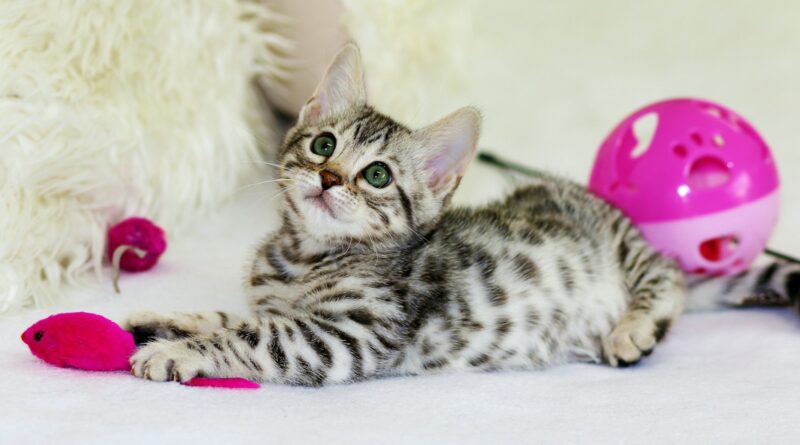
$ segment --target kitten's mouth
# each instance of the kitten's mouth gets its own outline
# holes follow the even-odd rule
[[[335,212],[333,211],[332,207],[328,204],[324,198],[324,192],[318,193],[320,194],[306,196],[305,199],[332,218],[336,218]]]

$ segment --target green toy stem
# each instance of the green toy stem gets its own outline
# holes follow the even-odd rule
[[[499,168],[516,171],[529,176],[539,176],[539,172],[530,168],[514,162],[505,160],[496,156],[496,155],[484,151],[480,151],[477,156],[477,159],[483,162]]]
[[[800,259],[791,256],[774,250],[766,246],[764,253],[770,256],[790,262],[800,264]]]

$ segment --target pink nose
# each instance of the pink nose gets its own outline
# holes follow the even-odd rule
[[[321,184],[324,191],[334,186],[342,185],[342,180],[341,176],[329,170],[323,170],[320,172]]]

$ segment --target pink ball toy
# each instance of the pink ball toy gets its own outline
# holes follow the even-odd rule
[[[716,274],[732,274],[744,270],[764,249],[777,220],[779,208],[779,178],[771,152],[762,138],[746,120],[728,108],[708,101],[696,99],[672,99],[652,104],[633,113],[615,128],[604,141],[597,155],[589,186],[592,192],[621,209],[637,226],[645,238],[662,253],[677,259],[686,272]]]

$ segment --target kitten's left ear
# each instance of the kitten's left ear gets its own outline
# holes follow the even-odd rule
[[[358,47],[352,43],[345,46],[338,54],[328,69],[325,75],[317,87],[315,92],[300,112],[299,121],[309,124],[315,123],[330,116],[340,113],[348,108],[366,103],[367,98],[363,71],[360,53]]]
[[[472,107],[465,107],[456,111],[418,132],[422,139],[422,146],[424,161],[424,171],[427,177],[429,187],[438,195],[446,195],[450,193],[456,188],[468,165],[474,157],[480,133],[481,121],[481,116],[478,110]]]

